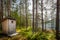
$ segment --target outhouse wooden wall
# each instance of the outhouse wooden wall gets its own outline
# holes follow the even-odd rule
[[[8,34],[8,19],[2,22],[2,32],[6,34]]]
[[[12,20],[9,19],[8,23],[9,21],[8,27],[9,31],[8,29],[9,33],[15,33],[16,31],[16,20]]]
[[[16,20],[11,19],[7,19],[3,21],[2,24],[2,30],[4,34],[11,34],[16,32]]]

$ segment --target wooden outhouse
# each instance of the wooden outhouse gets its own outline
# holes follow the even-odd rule
[[[3,19],[2,22],[2,31],[3,33],[8,35],[16,33],[16,20],[15,19],[10,17],[7,17]]]

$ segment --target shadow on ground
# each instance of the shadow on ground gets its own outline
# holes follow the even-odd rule
[[[1,33],[0,34],[0,38],[6,37],[10,37],[8,35]]]

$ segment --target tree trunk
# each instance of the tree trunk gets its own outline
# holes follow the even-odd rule
[[[33,15],[33,21],[32,28],[33,34],[34,32],[34,0],[32,0],[33,2],[33,11],[32,9]]]
[[[7,8],[8,16],[11,16],[11,9],[10,11],[11,5],[11,0],[7,0]]]
[[[43,16],[43,0],[41,0],[41,10],[42,22],[42,31],[44,31],[44,27]]]
[[[35,29],[37,32],[38,22],[38,7],[37,9],[38,4],[38,0],[36,0],[36,24],[35,22],[36,25]]]
[[[22,27],[21,22],[21,0],[20,3],[20,27]]]
[[[25,7],[26,19],[26,29],[27,31],[28,24],[28,20],[27,9],[27,1],[29,0],[25,0]]]
[[[1,24],[1,20],[3,19],[3,0],[0,0],[0,22]]]
[[[46,26],[47,22],[46,24],[47,20],[47,9],[45,7],[46,12],[45,13],[45,32],[46,30]]]
[[[57,8],[56,19],[56,39],[59,40],[60,40],[59,33],[59,10],[60,12],[59,8],[60,4],[59,5],[60,1],[60,0],[57,0]]]

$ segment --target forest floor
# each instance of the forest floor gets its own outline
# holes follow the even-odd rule
[[[46,32],[41,32],[41,30],[39,28],[40,31],[37,33],[32,34],[32,28],[28,27],[26,32],[26,28],[18,29],[17,27],[16,32],[18,33],[20,33],[14,36],[10,37],[1,33],[0,34],[0,40],[36,40],[34,39],[39,40],[55,40],[55,34],[54,33]]]
[[[19,29],[17,29],[16,32],[19,33],[19,34],[15,35],[16,36],[11,36],[11,37],[7,35],[3,34],[0,32],[0,40],[27,40],[27,38],[26,38],[20,34],[20,33],[21,30]]]
[[[27,39],[25,38],[21,35],[20,34],[13,36],[8,36],[1,33],[0,36],[0,40],[22,40]]]

